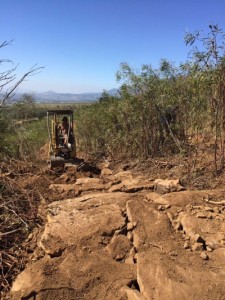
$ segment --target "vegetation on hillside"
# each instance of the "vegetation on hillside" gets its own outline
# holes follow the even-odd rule
[[[35,161],[38,157],[38,152],[40,148],[47,140],[47,136],[46,121],[44,117],[46,114],[46,110],[38,109],[31,95],[23,95],[22,99],[15,104],[8,108],[2,108],[0,111],[0,126],[1,130],[0,135],[0,159],[7,158],[5,157],[26,160],[31,160]]]
[[[139,70],[135,70],[127,63],[122,63],[117,74],[117,80],[122,83],[118,96],[111,96],[104,92],[98,102],[93,104],[79,107],[76,111],[78,142],[80,148],[88,153],[109,156],[113,158],[143,158],[161,156],[177,153],[181,154],[190,153],[189,139],[194,135],[211,135],[214,139],[214,162],[215,175],[224,168],[224,117],[225,85],[224,32],[216,25],[209,25],[209,32],[205,35],[201,32],[187,33],[185,37],[186,44],[191,47],[191,58],[177,66],[165,59],[160,60],[159,69],[153,69],[151,65],[142,65]]]
[[[224,168],[224,99],[225,95],[224,88],[225,65],[224,54],[224,32],[216,25],[210,25],[207,35],[201,32],[187,33],[185,37],[185,42],[190,48],[190,58],[184,63],[177,66],[165,59],[161,60],[157,70],[146,64],[141,66],[139,70],[135,70],[127,63],[122,63],[116,76],[121,85],[117,96],[111,96],[105,91],[96,103],[78,106],[75,111],[77,140],[80,150],[84,151],[89,154],[100,156],[110,156],[115,159],[122,158],[138,158],[145,159],[149,157],[164,156],[170,154],[186,154],[191,152],[189,142],[190,138],[197,134],[214,136],[214,163],[215,175]],[[24,123],[20,125],[15,120],[24,120],[43,117],[45,112],[37,108],[32,96],[24,94],[18,103],[14,104],[9,111],[0,109],[0,123],[1,133],[0,146],[2,154],[19,158],[35,156],[33,152],[48,135],[44,127],[44,121],[37,122],[36,124]]]

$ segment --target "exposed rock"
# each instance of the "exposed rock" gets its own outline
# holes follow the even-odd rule
[[[212,249],[216,249],[222,246],[220,242],[222,237],[224,236],[225,228],[225,224],[222,222],[218,220],[214,220],[213,223],[211,220],[203,218],[198,218],[194,215],[191,215],[190,212],[183,212],[179,214],[179,219],[182,223],[184,232],[194,241],[196,241],[196,237],[198,237],[199,242],[201,238],[201,242]]]
[[[216,249],[212,252],[208,253],[208,254],[212,260],[213,262],[213,264],[218,270],[222,270],[221,271],[220,275],[222,272],[224,275],[225,261],[225,248],[220,248]]]
[[[132,180],[134,177],[132,172],[130,171],[122,171],[120,172],[115,174],[115,176],[116,180],[120,180],[121,181],[125,180],[129,179],[127,180]]]
[[[122,235],[119,235],[112,238],[112,239],[105,249],[111,256],[113,259],[117,260],[121,260],[127,257],[130,251],[131,247],[132,247],[130,242],[126,236]]]
[[[76,191],[79,192],[80,190],[80,188],[75,184],[52,184],[49,186],[49,190],[54,190],[60,192]]]
[[[123,191],[128,192],[136,192],[142,190],[153,190],[154,186],[154,183],[151,181],[141,179],[143,178],[138,178],[137,176],[137,178],[130,180],[127,179],[122,181],[122,182],[124,186]]]
[[[190,256],[190,252],[183,250],[182,255],[178,243],[175,252],[171,247],[170,242],[171,230],[169,224],[167,215],[159,212],[153,209],[145,203],[133,200],[127,202],[127,209],[128,219],[132,222],[139,220],[138,227],[133,231],[134,239],[134,245],[137,250],[137,279],[140,289],[141,294],[147,299],[167,300],[194,299],[203,299],[209,296],[216,297],[216,292],[214,292],[218,285],[221,289],[221,294],[224,286],[222,277],[225,278],[224,274],[215,275],[215,282],[212,283],[212,279],[205,275],[205,270],[199,270],[199,266],[197,262],[198,258],[195,261],[193,256]],[[170,256],[170,263],[167,262],[163,253],[177,253],[179,256]],[[203,243],[196,244],[201,252],[203,250]],[[196,216],[191,216],[199,222],[207,221],[203,219],[197,219]],[[207,286],[210,286],[210,289],[202,289]]]
[[[55,257],[60,256],[66,247],[66,245],[63,240],[62,240],[56,236],[57,237],[49,235],[48,235],[47,231],[45,231],[41,238],[39,245],[44,251],[44,252],[52,257]]]
[[[128,240],[132,242],[133,240],[133,233],[130,231],[128,231],[127,236]]]
[[[198,234],[195,234],[193,238],[195,242],[204,244],[205,242],[204,238]]]
[[[70,182],[78,181],[72,185],[52,185],[51,189],[57,193],[71,191],[85,192],[85,196],[52,203],[48,208],[47,223],[30,262],[25,270],[18,276],[13,285],[12,292],[12,300],[33,298],[53,300],[59,299],[140,300],[154,299],[156,300],[223,299],[225,291],[224,283],[225,279],[225,229],[223,208],[217,206],[215,211],[210,206],[215,205],[204,199],[223,199],[224,191],[189,191],[175,192],[173,185],[166,185],[167,194],[159,194],[152,192],[153,182],[142,177],[134,177],[130,171],[121,172],[113,175],[107,165],[102,170],[101,178],[69,178]],[[67,182],[67,178],[64,176],[59,179]],[[184,231],[177,233],[172,229]],[[204,260],[208,259],[207,263],[202,261],[199,256]],[[138,191],[143,192],[133,194]],[[171,208],[169,212],[165,210]],[[198,217],[203,215],[208,217]]]
[[[165,204],[165,209],[168,209],[172,207],[170,206],[172,205],[168,204],[166,206]]]
[[[213,210],[215,213],[219,213],[220,212],[219,207],[214,207]]]
[[[122,290],[122,292],[126,295],[126,299],[129,300],[148,300],[137,290],[132,289],[126,286],[127,287],[123,287]]]
[[[203,251],[203,244],[201,243],[197,243],[197,242],[192,245],[192,250],[195,251]]]
[[[106,178],[110,175],[112,175],[112,170],[108,168],[103,168],[101,171],[101,178],[105,178],[106,176]]]
[[[173,216],[171,212],[167,212],[167,215],[172,225],[173,220]]]
[[[51,184],[49,187],[50,190],[54,190],[60,192],[65,192],[74,191],[77,195],[82,192],[86,191],[97,190],[105,190],[109,188],[112,184],[111,182],[105,183],[104,183],[102,179],[96,178],[78,178],[75,184]]]
[[[173,180],[165,179],[156,179],[154,182],[154,191],[160,194],[163,194],[177,191],[176,192],[185,190],[185,188],[180,184],[180,180],[179,179]]]
[[[124,186],[123,183],[119,183],[119,184],[112,185],[111,188],[109,188],[108,192],[112,193],[115,192],[121,192],[122,191]]]
[[[18,276],[12,287],[12,300],[25,299],[29,299],[32,294],[32,298],[53,300],[58,299],[88,299],[106,299],[105,295],[107,294],[107,299],[121,299],[121,295],[120,288],[128,284],[135,277],[133,265],[123,264],[119,263],[108,257],[108,255],[103,253],[78,253],[74,251],[69,253],[61,258],[52,260],[51,258],[45,257],[29,266],[29,267]],[[110,290],[107,284],[103,285],[102,282],[110,282]]]
[[[161,205],[159,205],[157,209],[160,211],[164,211],[165,207]]]
[[[205,210],[209,212],[213,212],[213,208],[206,206],[208,207],[204,207]]]
[[[104,183],[102,179],[96,178],[80,178],[76,181],[75,185],[80,186],[80,188],[82,191],[99,190],[105,190],[109,188],[113,184],[111,183]]]
[[[208,246],[206,246],[206,250],[209,252],[212,252],[214,250]]]
[[[197,214],[197,218],[207,218],[207,215],[201,212],[198,212]]]
[[[125,259],[124,263],[132,265],[134,264],[134,257],[133,257],[129,255],[128,258]]]
[[[137,192],[143,190],[147,190],[151,189],[152,190],[154,185],[152,184],[154,183],[147,181],[149,180],[145,180],[137,178],[135,179],[129,179],[124,180],[120,183],[112,186],[109,190],[109,192],[115,192],[119,191],[131,193]]]
[[[177,220],[173,220],[175,221],[172,221],[172,225],[174,229],[178,231],[183,229],[181,222]]]
[[[148,299],[165,300],[178,300],[182,299],[186,300],[193,299],[207,299],[209,295],[209,289],[202,289],[201,286],[209,286],[212,282],[205,274],[200,272],[193,266],[190,268],[179,263],[179,257],[176,258],[176,260],[171,260],[169,267],[165,265],[163,260],[157,259],[152,253],[145,253],[138,253],[137,264],[137,280],[139,284],[140,288],[140,292]],[[223,282],[221,277],[217,276],[217,283],[222,287]],[[216,287],[216,281],[212,284]],[[186,267],[188,268],[189,272],[186,272]],[[213,288],[211,286],[210,291],[211,292]]]
[[[146,199],[151,202],[153,202],[160,205],[167,205],[168,203],[169,202],[160,195],[154,192],[150,192],[152,193],[146,193]]]
[[[189,243],[187,241],[185,242],[183,248],[184,246],[184,250],[185,249],[191,248],[189,246]]]
[[[213,250],[220,248],[221,246],[219,242],[217,240],[213,239],[213,237],[208,238],[210,239],[206,238],[206,245]]]
[[[200,257],[204,260],[208,260],[209,258],[207,254],[208,253],[202,252],[200,255]]]
[[[31,294],[39,299],[73,299],[76,294],[76,298],[93,299],[105,299],[105,295],[107,294],[108,299],[121,299],[121,294],[118,292],[122,286],[128,285],[135,276],[133,265],[127,264],[121,264],[115,261],[104,251],[99,249],[99,240],[101,237],[110,238],[116,230],[124,227],[125,220],[120,211],[125,208],[126,202],[131,198],[131,194],[119,193],[114,194],[106,193],[99,193],[53,203],[49,205],[50,210],[56,210],[57,214],[49,216],[44,232],[41,239],[41,245],[46,252],[54,257],[54,261],[50,256],[46,255],[39,260],[31,262],[25,270],[18,276],[13,285],[12,290],[12,299],[17,300],[23,298],[27,298]],[[128,238],[122,235],[115,237],[114,253],[119,249],[116,258],[123,259],[129,252],[131,247]],[[110,291],[107,285],[102,286],[101,282],[110,282]]]
[[[162,195],[155,193],[147,193],[146,195],[146,199],[160,205],[166,205],[168,204],[172,206],[178,206],[183,208],[187,208],[188,210],[192,210],[193,206],[192,203],[198,204],[196,203],[202,204],[203,199],[207,197],[210,193],[213,197],[224,197],[224,190],[204,190],[198,191],[186,190],[186,191],[167,193]]]
[[[132,222],[128,222],[127,227],[127,231],[129,231],[133,230],[136,225],[135,226],[136,223],[136,221],[134,225]]]
[[[164,236],[165,232],[170,231],[170,225],[167,216],[154,209],[150,207],[146,203],[133,200],[126,202],[128,219],[134,224],[139,220],[143,220],[139,223],[138,221],[138,226],[132,231],[133,235],[133,244],[135,248],[138,252],[142,247],[146,247],[149,245],[157,244],[160,250],[161,249],[160,245],[156,242],[162,239],[158,238]],[[153,223],[156,226],[152,226]],[[165,242],[164,239],[163,237],[163,242]]]

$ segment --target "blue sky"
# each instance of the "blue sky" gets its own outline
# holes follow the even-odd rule
[[[0,49],[0,58],[8,58],[18,65],[17,73],[19,77],[36,63],[40,66],[46,66],[42,72],[32,77],[21,85],[20,89],[37,92],[50,91],[74,93],[93,92],[99,92],[113,88],[118,87],[115,77],[121,62],[127,62],[133,67],[138,69],[142,64],[150,64],[154,67],[158,66],[160,59],[165,58],[178,64],[186,60],[190,49],[185,46],[184,41],[185,31],[206,30],[209,24],[217,24],[225,30],[225,0],[219,0],[159,0],[155,1],[147,0],[32,0],[0,0],[1,13],[0,24],[0,43],[6,40],[13,40],[12,45]],[[7,66],[1,65],[1,71]]]

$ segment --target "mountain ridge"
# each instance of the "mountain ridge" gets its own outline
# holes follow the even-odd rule
[[[13,98],[14,102],[20,99],[22,95],[27,94],[31,94],[34,98],[36,102],[41,102],[39,103],[48,102],[93,102],[98,100],[102,94],[104,92],[93,92],[87,93],[89,92],[83,93],[60,93],[52,91],[48,91],[44,92],[32,92],[34,93],[26,92],[20,92],[15,94]],[[106,91],[109,94],[113,96],[118,95],[118,91],[116,88]]]

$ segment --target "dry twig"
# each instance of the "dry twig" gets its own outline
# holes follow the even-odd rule
[[[217,201],[210,200],[206,199],[204,199],[205,201],[206,202],[210,204],[221,205],[225,205],[225,200]]]

